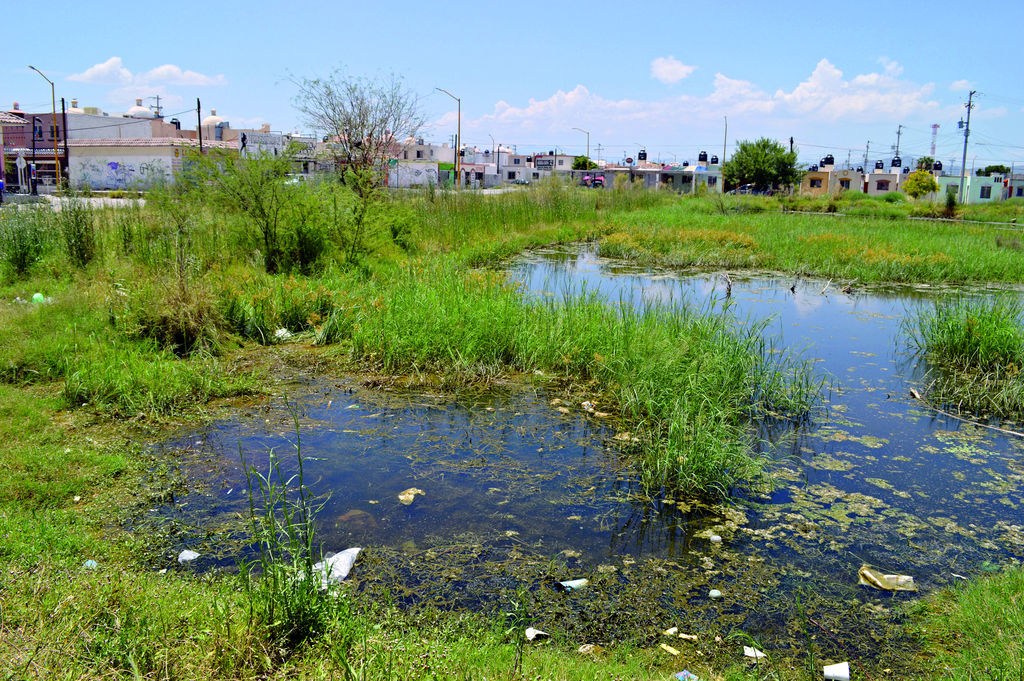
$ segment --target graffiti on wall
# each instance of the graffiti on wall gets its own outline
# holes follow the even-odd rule
[[[123,160],[91,159],[83,159],[77,163],[77,177],[73,177],[74,184],[81,186],[88,186],[94,189],[131,189],[150,186],[165,181],[168,177],[166,165],[159,160],[150,160],[138,162],[127,162]]]

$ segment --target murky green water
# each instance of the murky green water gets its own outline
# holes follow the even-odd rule
[[[776,458],[777,490],[769,496],[741,499],[731,506],[708,508],[686,499],[652,500],[644,495],[625,458],[617,452],[611,423],[558,396],[520,385],[479,394],[440,395],[383,391],[317,379],[289,386],[289,396],[299,412],[307,486],[324,501],[319,527],[327,548],[369,547],[356,569],[356,589],[384,588],[401,601],[484,608],[521,586],[553,627],[613,639],[683,617],[695,627],[718,631],[739,628],[782,646],[793,642],[793,599],[799,593],[823,619],[830,612],[861,633],[849,636],[854,651],[874,658],[894,599],[909,599],[857,585],[857,570],[865,562],[887,573],[912,575],[924,592],[1024,558],[1024,441],[937,414],[910,398],[909,388],[920,385],[926,369],[902,348],[900,322],[911,311],[949,293],[907,287],[844,294],[826,282],[733,275],[729,313],[740,319],[773,318],[768,327],[781,348],[799,351],[835,378],[825,412],[798,430],[767,436],[764,445]],[[214,482],[212,489],[179,500],[169,512],[206,539],[206,566],[236,559],[235,535],[220,532],[246,510],[238,449],[264,470],[271,449],[290,463],[295,432],[281,400],[162,445],[167,452],[188,452],[191,470]],[[720,275],[672,276],[602,260],[583,248],[534,252],[514,262],[510,272],[536,295],[559,295],[584,286],[615,304],[682,303],[704,306],[726,294]],[[593,579],[592,593],[558,601],[544,584],[581,575]],[[398,501],[398,493],[413,486],[424,491],[408,507]],[[726,593],[721,603],[705,597],[711,586]]]

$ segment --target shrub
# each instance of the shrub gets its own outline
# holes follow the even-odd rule
[[[89,264],[95,256],[97,248],[95,229],[92,216],[84,203],[75,198],[65,202],[62,207],[57,213],[57,221],[61,231],[67,255],[73,264],[83,268]]]
[[[24,275],[50,248],[49,219],[51,214],[47,211],[29,211],[6,211],[0,214],[0,257],[19,276]]]

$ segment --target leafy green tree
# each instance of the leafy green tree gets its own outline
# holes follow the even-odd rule
[[[990,176],[994,174],[1000,175],[1005,175],[1011,173],[1011,168],[1000,164],[995,165],[990,165],[977,171],[977,176]]]
[[[902,184],[903,191],[910,196],[915,199],[930,193],[938,191],[939,186],[933,175],[929,172],[923,169],[919,169],[910,174]]]
[[[752,142],[744,140],[740,142],[736,151],[723,167],[723,172],[726,184],[734,187],[750,183],[758,191],[797,184],[803,174],[797,168],[797,151],[787,151],[784,145],[765,137]]]
[[[925,170],[930,171],[935,161],[934,157],[928,156],[922,156],[917,159],[916,166],[916,170]]]
[[[573,161],[572,170],[588,170],[595,169],[599,166],[584,155],[576,156]]]

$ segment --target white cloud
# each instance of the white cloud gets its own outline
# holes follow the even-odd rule
[[[874,120],[890,120],[894,117],[911,117],[938,110],[939,104],[929,98],[934,89],[934,84],[919,85],[899,78],[903,69],[898,64],[883,57],[879,61],[885,66],[882,73],[860,74],[849,80],[845,80],[842,72],[827,59],[820,60],[811,75],[789,92],[778,90],[773,98],[792,112],[801,115],[819,114],[831,120],[849,119],[865,121]]]
[[[102,63],[94,65],[81,73],[68,76],[68,80],[93,84],[126,84],[132,82],[132,75],[130,71],[123,67],[121,58],[115,56]]]
[[[950,91],[966,91],[970,90],[972,86],[971,82],[965,79],[961,79],[952,82],[949,87]]]
[[[203,86],[226,85],[226,79],[223,75],[209,76],[190,70],[183,70],[178,66],[170,64],[165,64],[137,76],[138,81],[144,83],[161,83],[171,85],[194,86]]]
[[[102,63],[94,65],[83,72],[69,76],[68,80],[85,83],[104,85],[120,85],[124,89],[139,88],[147,94],[153,94],[155,89],[166,86],[207,86],[226,85],[227,81],[224,75],[211,76],[189,70],[184,70],[179,66],[171,64],[164,64],[143,73],[134,74],[124,66],[121,57],[114,56]],[[110,94],[112,102],[115,97],[123,96],[123,92],[115,91]]]
[[[692,74],[698,67],[684,64],[673,56],[665,57],[658,57],[651,62],[650,71],[652,77],[666,84],[675,84]]]

